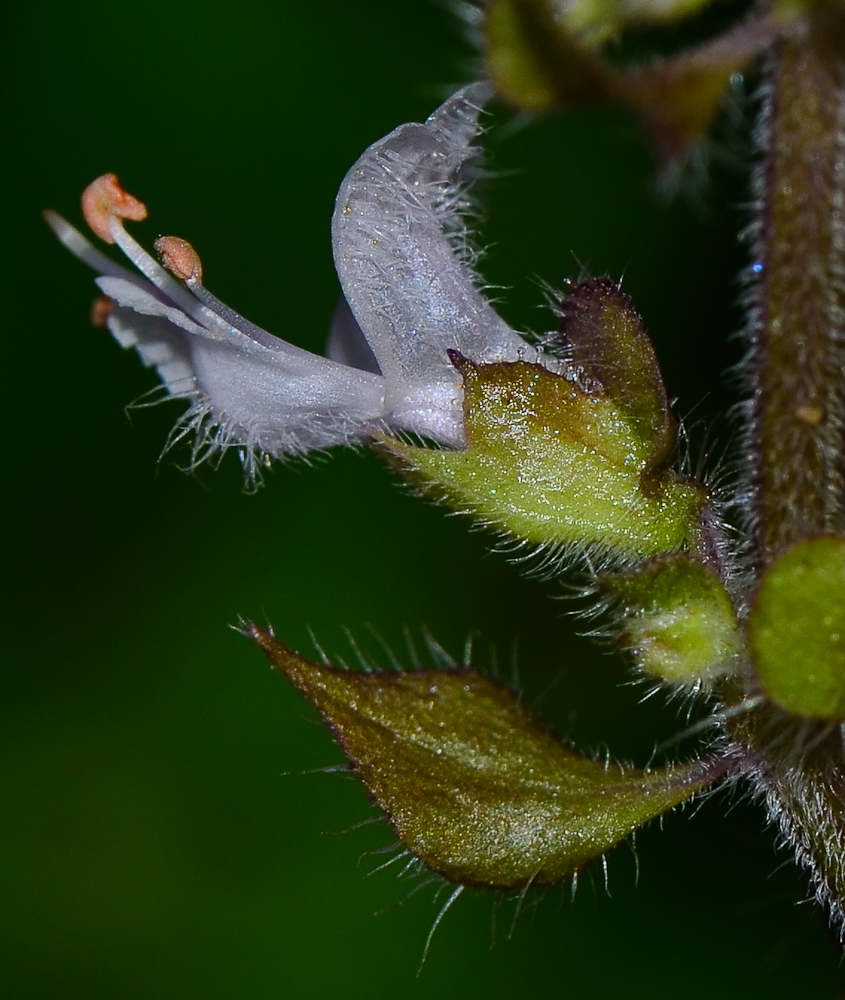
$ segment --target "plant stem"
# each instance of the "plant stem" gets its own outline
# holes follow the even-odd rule
[[[762,100],[758,137],[762,156],[756,175],[756,219],[750,230],[753,254],[749,328],[751,341],[747,495],[750,505],[753,563],[752,590],[770,565],[790,547],[812,536],[845,531],[845,10],[817,8],[797,32],[778,41],[772,54]],[[834,928],[845,942],[845,727],[840,722],[797,717],[765,701],[727,725],[748,776],[766,799],[769,815],[811,876],[818,900],[828,908]],[[730,704],[760,693],[752,676],[747,690],[725,698]]]
[[[758,220],[752,227],[754,281],[751,292],[752,389],[749,448],[755,563],[758,574],[788,547],[810,536],[842,530],[845,474],[845,112],[845,16],[841,9],[814,13],[801,32],[781,40],[776,47],[763,99],[759,135],[764,159],[756,174]]]
[[[780,829],[784,843],[793,849],[797,860],[809,874],[817,900],[828,912],[833,931],[845,946],[845,753],[841,723],[793,716],[769,702],[733,719],[729,729],[736,743],[743,772],[765,799],[769,817]]]

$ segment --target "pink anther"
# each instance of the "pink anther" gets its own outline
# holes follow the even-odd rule
[[[82,209],[86,222],[96,235],[109,243],[115,242],[109,230],[109,219],[113,217],[139,221],[147,217],[147,209],[143,204],[121,188],[115,174],[109,173],[99,177],[86,188],[82,196]]]
[[[105,295],[100,295],[93,301],[91,312],[91,321],[95,327],[105,328],[114,309],[115,305],[114,300]]]
[[[202,282],[202,265],[199,256],[190,244],[181,238],[170,236],[164,236],[155,241],[154,246],[161,256],[162,265],[176,277],[184,281],[191,279],[198,282]]]

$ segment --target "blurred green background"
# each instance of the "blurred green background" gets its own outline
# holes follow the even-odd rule
[[[230,625],[241,615],[269,621],[292,646],[309,650],[308,626],[331,653],[349,654],[343,627],[372,648],[368,625],[401,652],[404,628],[426,627],[452,651],[474,630],[480,664],[495,650],[505,677],[515,656],[522,688],[564,735],[644,764],[654,746],[685,725],[684,715],[631,685],[623,663],[574,635],[560,585],[526,580],[478,532],[411,496],[373,456],[343,453],[327,461],[276,468],[257,496],[244,496],[235,460],[188,477],[177,468],[185,453],[157,458],[177,408],[123,411],[154,379],[88,320],[92,277],[53,240],[37,214],[49,205],[79,223],[78,195],[93,177],[111,169],[150,208],[150,221],[132,229],[148,247],[162,231],[188,238],[203,256],[209,288],[249,318],[302,345],[319,351],[337,293],[328,237],[333,198],[344,172],[367,145],[403,121],[423,118],[470,70],[470,54],[449,11],[421,0],[330,0],[308,4],[76,0],[72,5],[17,4],[5,18],[7,249],[5,418],[7,615],[3,690],[2,993],[11,999],[415,997],[834,997],[840,982],[839,958],[795,873],[756,806],[723,794],[638,835],[639,881],[627,846],[609,856],[609,891],[585,878],[573,904],[563,890],[528,899],[511,935],[514,906],[505,900],[493,932],[494,898],[466,894],[442,922],[421,978],[414,975],[437,905],[431,887],[394,909],[412,887],[391,869],[367,877],[391,835],[380,825],[332,836],[373,814],[360,789],[344,777],[297,773],[339,762],[339,753],[306,705]],[[690,419],[696,445],[733,396],[723,373],[735,359],[737,242],[743,185],[727,154],[710,187],[691,181],[672,202],[655,197],[649,155],[630,120],[613,111],[592,111],[532,124],[498,111],[489,143],[495,180],[486,190],[487,279],[502,286],[502,311],[521,328],[544,329],[542,280],[558,285],[582,266],[621,277],[657,339],[670,392]],[[728,424],[716,419],[711,452],[717,459],[728,443]]]

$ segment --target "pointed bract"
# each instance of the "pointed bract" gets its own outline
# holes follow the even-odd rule
[[[308,662],[265,631],[251,625],[247,630],[273,662],[326,718],[336,739],[377,805],[384,810],[402,843],[432,871],[460,884],[505,889],[554,884],[568,879],[643,824],[702,791],[725,772],[725,763],[714,758],[668,768],[642,770],[584,756],[555,738],[537,716],[509,688],[466,666],[434,671],[357,673]]]

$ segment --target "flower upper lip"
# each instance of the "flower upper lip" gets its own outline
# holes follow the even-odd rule
[[[346,298],[387,379],[385,407],[392,422],[449,444],[464,445],[459,376],[445,354],[450,347],[480,362],[518,359],[528,350],[526,342],[507,326],[478,290],[469,259],[468,236],[462,210],[467,207],[467,189],[475,157],[479,108],[490,96],[487,84],[475,84],[458,91],[422,124],[404,124],[370,147],[347,173],[338,194],[331,227],[335,263]]]
[[[99,179],[86,192],[86,214],[95,205],[97,234],[116,243],[142,275],[115,264],[58,215],[46,213],[47,220],[63,244],[98,273],[97,284],[114,305],[105,323],[123,347],[134,347],[145,364],[156,368],[168,395],[193,403],[175,430],[175,438],[194,430],[194,463],[232,445],[240,449],[250,475],[257,475],[256,457],[291,455],[366,440],[378,431],[411,431],[453,448],[466,445],[460,376],[446,354],[454,349],[480,363],[523,360],[555,364],[543,358],[497,315],[478,289],[464,219],[481,107],[491,94],[488,85],[477,82],[456,92],[422,124],[404,124],[367,149],[347,174],[338,193],[332,224],[334,257],[344,294],[332,324],[327,358],[296,347],[253,324],[220,302],[201,284],[199,259],[186,243],[171,237],[159,242],[183,255],[175,279],[124,230],[120,215],[142,219],[143,206],[120,189],[113,174]]]

